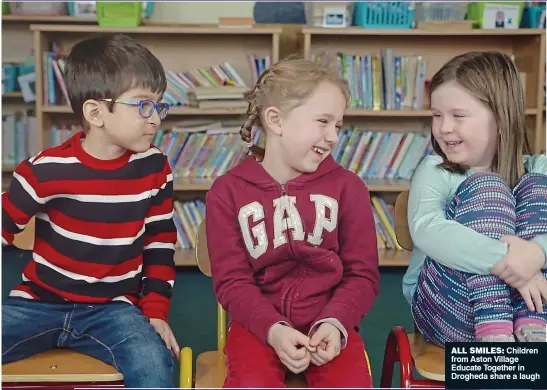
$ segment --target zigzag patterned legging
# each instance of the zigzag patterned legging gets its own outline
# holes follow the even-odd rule
[[[528,311],[524,301],[518,292],[493,275],[478,275],[457,271],[444,266],[427,257],[418,279],[418,286],[413,298],[412,311],[416,325],[425,338],[436,344],[444,347],[446,342],[475,341],[475,328],[477,324],[493,321],[512,321],[524,317],[547,321],[547,304],[544,304],[544,314]],[[547,234],[547,175],[531,173],[523,175],[512,191],[498,175],[490,173],[477,173],[466,179],[459,187],[454,198],[447,207],[446,213],[447,217],[492,238],[498,239],[504,234],[517,235],[525,240],[541,234]],[[543,272],[547,278],[547,268]]]

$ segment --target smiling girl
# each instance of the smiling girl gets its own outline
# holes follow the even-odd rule
[[[532,156],[527,154],[528,144],[526,139],[523,89],[516,66],[507,55],[496,52],[472,52],[455,57],[442,67],[432,79],[430,93],[433,117],[431,138],[437,156],[426,157],[417,170],[411,184],[408,212],[409,229],[415,245],[411,262],[403,281],[403,291],[411,306],[416,325],[427,339],[441,346],[453,341],[515,341],[515,336],[522,341],[545,341],[546,308],[541,299],[547,301],[546,261],[547,243],[547,158],[543,155]]]
[[[369,388],[372,383],[364,352],[364,345],[358,332],[361,320],[370,309],[378,293],[379,283],[377,244],[369,193],[363,181],[334,161],[331,152],[336,144],[349,97],[348,86],[338,76],[337,71],[303,59],[287,59],[263,73],[249,97],[248,118],[241,128],[242,139],[250,145],[252,155],[215,182],[207,196],[207,235],[213,282],[217,299],[230,314],[231,322],[226,344],[227,372],[225,387],[283,388],[286,370],[296,373],[304,372],[309,387]],[[251,144],[253,126],[261,127],[266,133],[265,151]]]

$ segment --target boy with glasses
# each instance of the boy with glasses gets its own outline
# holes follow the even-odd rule
[[[71,348],[112,365],[122,373],[126,387],[172,387],[173,354],[178,357],[179,347],[167,320],[175,274],[174,251],[177,235],[173,219],[173,176],[166,156],[151,144],[158,127],[167,114],[169,105],[160,101],[167,85],[162,64],[150,51],[127,36],[106,35],[82,41],[75,45],[67,59],[65,80],[72,109],[86,129],[57,147],[50,148],[23,162],[15,170],[9,191],[2,194],[2,244],[12,244],[14,235],[22,231],[32,217],[37,217],[33,255],[23,274],[23,282],[14,288],[2,306],[2,358],[4,365],[56,347]]]

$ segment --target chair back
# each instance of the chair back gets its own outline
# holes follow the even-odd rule
[[[201,272],[206,276],[211,277],[211,268],[210,261],[208,253],[207,242],[206,230],[205,219],[200,223],[198,230],[197,239],[196,238],[195,256],[197,264]]]
[[[409,191],[402,191],[398,196],[396,200],[395,207],[395,230],[397,241],[401,247],[409,251],[413,251],[413,242],[409,231],[408,220],[407,211],[408,213],[408,207]]]
[[[27,224],[24,230],[14,236],[13,245],[18,248],[24,250],[34,250],[35,228],[35,217],[33,217]]]
[[[195,256],[196,262],[201,272],[208,277],[212,277],[210,259],[208,253],[206,230],[206,220],[203,219],[199,226],[196,239]],[[226,340],[226,335],[227,313],[217,300],[217,349],[219,352],[223,352]]]

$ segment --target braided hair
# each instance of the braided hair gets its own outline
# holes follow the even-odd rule
[[[247,117],[240,130],[240,135],[243,141],[249,145],[250,152],[259,160],[264,159],[265,149],[253,143],[252,131],[255,126],[264,129],[261,116],[264,109],[271,106],[275,106],[282,110],[291,110],[300,105],[312,94],[321,82],[330,82],[338,86],[346,97],[346,103],[350,98],[350,91],[346,81],[339,77],[335,62],[324,64],[292,56],[279,62],[262,74],[258,79],[254,88],[247,96],[248,108],[246,113]]]

